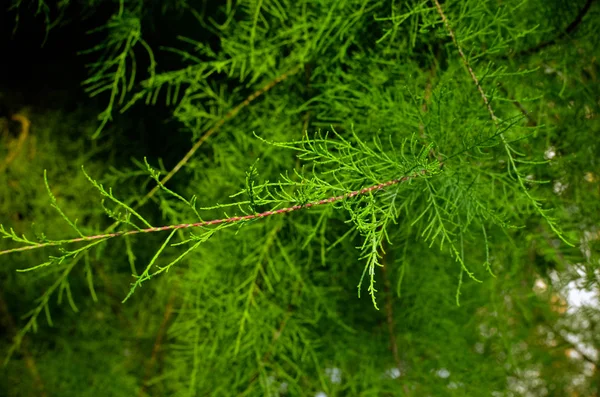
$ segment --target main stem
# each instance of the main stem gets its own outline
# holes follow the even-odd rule
[[[181,229],[193,228],[246,221],[258,219],[280,214],[288,213],[304,209],[327,204],[375,191],[404,182],[417,176],[425,174],[427,170],[422,170],[417,173],[371,186],[342,195],[331,197],[317,201],[270,211],[249,215],[231,217],[193,223],[170,225],[159,227],[155,227],[88,236],[65,240],[61,240],[37,244],[1,251],[0,255],[8,254],[42,248],[86,241],[90,241],[144,233],[149,233]]]

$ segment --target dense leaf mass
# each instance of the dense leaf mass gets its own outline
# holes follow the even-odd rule
[[[38,62],[25,68],[17,53],[9,54],[0,84],[0,308],[2,372],[0,394],[10,396],[598,396],[600,392],[599,222],[600,216],[600,85],[599,81],[600,7],[594,0],[253,0],[216,2],[207,0],[12,0],[2,15],[13,31],[4,53],[18,49],[25,31],[37,32]],[[89,35],[64,34],[74,27]],[[59,60],[44,66],[49,52]],[[52,77],[80,70],[63,80]]]

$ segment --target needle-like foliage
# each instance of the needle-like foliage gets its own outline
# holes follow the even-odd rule
[[[0,131],[1,192],[0,271],[4,277],[0,313],[11,337],[1,344],[7,376],[0,384],[10,395],[363,396],[509,396],[598,395],[598,301],[599,141],[598,25],[600,9],[594,1],[496,0],[380,0],[123,1],[84,1],[90,11],[102,6],[113,12],[102,26],[90,26],[89,47],[73,61],[89,65],[83,88],[94,100],[104,100],[97,125],[87,127],[75,140],[52,116],[75,121],[75,114],[36,115],[37,152],[29,135]],[[123,160],[122,149],[142,143],[126,121],[161,110],[170,123],[154,126],[153,134],[189,143],[177,157],[164,148],[146,156]],[[46,15],[50,38],[73,4],[39,0],[38,10]],[[574,288],[591,294],[596,305],[578,306],[568,299]],[[25,370],[33,380],[31,387],[19,384]],[[13,1],[13,9],[27,13],[24,0]]]

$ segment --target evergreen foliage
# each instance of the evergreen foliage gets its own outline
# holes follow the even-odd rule
[[[89,0],[84,1],[12,0],[11,13],[40,13],[50,41],[54,31],[70,23],[71,8],[81,7],[88,16],[107,8],[111,15],[102,26],[90,26],[86,47],[74,61],[89,65],[82,89],[103,103],[97,120],[90,122],[89,109],[76,112],[13,112],[0,127],[0,270],[3,280],[0,298],[0,321],[7,329],[0,348],[5,363],[0,388],[6,395],[229,396],[539,396],[596,395],[600,393],[598,309],[600,180],[598,51],[600,8],[595,1],[499,0],[367,0],[131,1]],[[187,155],[177,157],[167,151],[126,159],[122,151],[136,139],[128,120],[166,108],[179,130],[158,126],[155,134],[185,138]],[[595,292],[596,306],[574,307],[567,304],[568,285]]]

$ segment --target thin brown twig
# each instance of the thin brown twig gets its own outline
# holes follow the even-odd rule
[[[247,106],[256,99],[290,76],[298,72],[303,66],[299,65],[279,76],[261,88],[250,95],[242,102],[230,111],[211,128],[207,130],[170,172],[161,179],[160,184],[156,185],[147,195],[143,197],[138,204],[138,207],[141,206],[159,190],[161,185],[166,184],[191,158],[200,147],[227,121],[235,116],[239,111]]]
[[[264,86],[250,95],[243,101],[230,111],[212,127],[204,133],[186,154],[167,175],[162,178],[158,184],[139,201],[132,208],[137,209],[141,207],[160,190],[161,185],[166,184],[192,157],[199,148],[216,132],[229,120],[239,113],[245,107],[278,84],[299,71],[303,65],[299,65],[294,68],[284,73],[268,83]],[[110,232],[118,226],[120,222],[115,222],[105,229],[105,232]]]
[[[574,244],[566,239],[561,232],[553,222],[545,213],[540,204],[530,193],[525,183],[524,179],[517,168],[516,161],[513,157],[509,143],[506,140],[503,133],[498,133],[501,139],[508,157],[509,167],[512,168],[516,175],[516,178],[524,193],[530,200],[538,212],[547,222],[549,226],[563,242],[570,246],[574,246]],[[500,120],[496,117],[489,101],[480,83],[457,40],[455,33],[452,29],[447,18],[444,13],[438,0],[433,0],[435,4],[439,14],[444,22],[447,29],[472,79],[476,85],[479,92],[487,108],[489,114],[495,127],[498,128]]]
[[[124,236],[152,233],[193,228],[199,228],[216,225],[231,224],[260,219],[276,215],[285,214],[314,207],[333,203],[384,189],[388,187],[406,182],[417,177],[427,175],[428,171],[426,168],[411,174],[357,190],[348,193],[319,200],[303,204],[297,204],[292,206],[244,216],[236,216],[192,223],[187,223],[122,231],[89,236],[85,236],[71,239],[51,241],[43,243],[33,243],[29,242],[30,245],[0,251],[0,255],[9,254],[42,248],[82,242],[97,241],[92,244],[97,244],[103,240]],[[444,164],[439,163],[440,167]],[[31,270],[36,267],[27,269]]]
[[[442,19],[445,25],[447,30],[453,41],[457,49],[462,60],[477,88],[484,102],[492,120],[497,125],[498,119],[495,115],[490,103],[482,87],[467,58],[457,40],[456,35],[449,22],[438,0],[433,0],[437,9],[438,13]]]
[[[437,9],[438,13],[442,19],[458,51],[460,56],[479,92],[494,123],[497,123],[498,120],[484,91],[467,58],[458,42],[456,35],[449,22],[438,0],[433,0]],[[529,55],[553,44],[575,31],[580,24],[595,0],[588,0],[582,8],[573,22],[560,34],[555,38],[542,43],[533,48],[522,51],[515,56]],[[535,121],[519,101],[511,97],[513,104],[520,110],[522,114],[526,116],[531,124],[536,125]],[[500,88],[508,93],[505,87],[500,82]]]
[[[456,36],[448,21],[438,0],[433,0],[436,6],[437,10],[443,21],[458,51],[461,58],[477,88],[495,125],[499,120],[495,115],[490,103],[480,83],[456,38]],[[553,40],[543,43],[535,48],[534,51],[536,51],[547,46],[554,44],[555,41],[567,35],[574,30],[578,26],[594,0],[588,0],[586,4],[583,8],[574,22],[570,24],[566,31]],[[558,333],[565,344],[569,345],[574,350],[581,355],[583,359],[597,366],[597,362],[583,352],[561,335]],[[525,116],[529,117],[525,109],[519,102],[515,100],[514,103],[522,112]],[[536,122],[530,118],[530,121]]]

